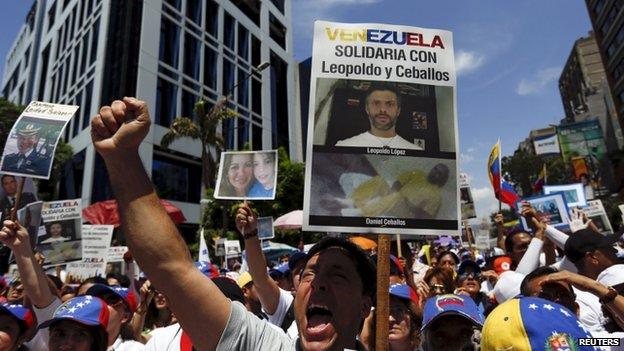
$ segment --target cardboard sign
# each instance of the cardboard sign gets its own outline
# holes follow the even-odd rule
[[[67,268],[67,272],[73,279],[82,280],[90,277],[99,276],[104,276],[106,268],[107,260],[114,227],[111,225],[83,225],[82,230],[82,261],[68,263]]]
[[[37,248],[46,258],[44,265],[55,265],[68,263],[68,262],[80,260],[82,256],[82,238],[81,231],[82,227],[81,206],[81,199],[75,199],[71,200],[63,200],[43,203],[41,213],[45,229],[45,234],[39,236]]]
[[[305,187],[303,229],[311,231],[424,235],[456,235],[460,227],[457,158],[457,126],[455,102],[455,71],[452,33],[448,31],[384,24],[351,24],[317,21],[314,28]]]
[[[113,246],[108,249],[107,261],[112,263],[119,262],[124,262],[123,258],[125,253],[129,250],[127,246]]]
[[[66,125],[78,109],[78,106],[55,104],[33,101],[26,108],[14,124],[9,134],[0,162],[0,172],[7,174],[36,178],[49,179],[55,150],[62,132]]]
[[[587,202],[588,206],[582,209],[589,219],[591,219],[601,233],[606,234],[611,234],[614,232],[608,217],[601,200],[591,200]]]

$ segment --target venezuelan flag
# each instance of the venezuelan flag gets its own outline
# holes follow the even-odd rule
[[[542,169],[539,174],[537,179],[533,186],[534,193],[538,193],[542,191],[543,187],[546,183],[547,172],[546,169],[546,165],[544,164]]]
[[[513,186],[505,181],[501,179],[500,154],[500,140],[498,140],[491,150],[488,160],[488,173],[495,195],[498,200],[507,204],[513,208],[516,208],[516,203],[520,198],[513,188]]]

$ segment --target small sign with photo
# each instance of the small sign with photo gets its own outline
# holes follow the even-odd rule
[[[582,209],[586,216],[592,221],[599,231],[603,234],[613,234],[613,229],[610,222],[601,200],[591,200],[587,202],[588,206]]]
[[[271,200],[275,199],[277,176],[278,155],[276,150],[270,150],[266,151],[250,151],[222,152],[214,198],[218,199],[237,200],[251,199],[249,200]]]
[[[81,206],[81,199],[75,199],[71,200],[63,200],[43,203],[41,213],[45,230],[45,235],[39,235],[37,248],[46,258],[44,265],[57,265],[79,260],[82,258],[82,238],[81,231],[82,227]]]
[[[8,135],[0,163],[0,172],[11,175],[45,179],[49,179],[55,150],[62,132],[66,125],[78,109],[78,106],[54,104],[34,101],[29,104],[16,121]]]
[[[521,201],[528,201],[542,219],[546,221],[546,223],[561,230],[569,227],[570,220],[568,214],[568,207],[564,198],[564,193],[560,192],[556,193],[553,193],[546,195],[523,199],[516,203],[517,208],[521,208]],[[521,220],[524,230],[531,233],[531,230],[527,223],[525,218],[521,216]]]
[[[259,217],[257,220],[257,224],[258,238],[261,240],[265,240],[272,239],[274,238],[273,217]]]
[[[544,185],[543,189],[545,195],[558,192],[562,192],[563,193],[568,207],[582,207],[587,205],[584,189],[582,183],[575,183],[577,184],[555,185]]]
[[[225,255],[228,256],[237,256],[241,254],[241,250],[240,243],[238,240],[225,240],[224,244],[225,250]]]

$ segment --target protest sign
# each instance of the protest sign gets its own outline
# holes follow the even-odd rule
[[[222,238],[218,239],[217,238],[215,250],[215,255],[218,256],[225,256],[225,243],[226,239]]]
[[[7,174],[36,178],[49,179],[54,153],[59,139],[63,129],[78,109],[78,106],[55,104],[33,101],[26,108],[18,118],[9,133],[0,164],[0,172]]]
[[[108,249],[107,263],[108,262],[123,262],[124,260],[123,258],[125,253],[129,250],[127,246],[113,246]]]
[[[225,255],[228,256],[237,256],[241,254],[241,250],[240,243],[238,240],[225,240],[224,243],[225,251]]]
[[[275,198],[275,193],[277,178],[277,150],[272,150],[268,151],[222,152],[214,198],[220,199],[240,199],[271,200]]]
[[[402,234],[456,234],[459,229],[459,203],[456,160],[457,132],[455,100],[455,73],[452,34],[448,31],[379,24],[348,24],[317,21],[314,28],[307,154],[304,200],[304,230],[339,232],[364,232]]]
[[[14,206],[19,183],[23,177],[17,177],[7,174],[0,175],[1,180],[0,195],[0,224],[9,217],[11,210]],[[26,206],[37,201],[37,189],[32,179],[30,178],[26,178],[18,207],[18,211],[22,209]]]
[[[41,214],[43,203],[44,202],[38,201],[30,204],[23,208],[17,212],[17,217],[21,225],[28,230],[31,246],[31,247],[35,248],[38,242],[38,238],[40,233],[45,233],[45,227],[43,227],[43,223]]]
[[[564,198],[564,193],[560,192],[556,193],[553,193],[546,195],[523,199],[516,203],[516,208],[521,208],[521,201],[528,201],[535,210],[536,210],[539,217],[548,224],[560,229],[568,227],[570,222],[568,214],[568,207]],[[529,232],[531,231],[524,217],[521,217],[521,221],[524,229]]]
[[[74,279],[83,280],[89,277],[100,276],[104,276],[106,268],[107,260],[114,227],[111,225],[82,225],[82,260],[77,262],[72,262],[67,264],[67,273]]]
[[[274,238],[273,217],[259,217],[257,220],[257,224],[258,238],[261,240],[265,240],[272,239]]]
[[[476,218],[476,212],[471,190],[470,185],[468,179],[468,175],[464,173],[460,173],[459,180],[460,201],[461,209],[461,219],[464,220],[469,219]]]
[[[594,224],[602,234],[613,234],[613,229],[601,200],[591,200],[587,202],[587,207],[583,208],[583,211],[589,219],[591,219]]]
[[[74,199],[49,202],[43,202],[41,213],[46,233],[40,236],[37,248],[46,258],[44,264],[49,265],[55,265],[62,264],[81,259],[82,252],[81,219],[81,199]]]
[[[543,185],[544,194],[549,194],[557,192],[562,192],[566,201],[568,207],[586,206],[587,204],[584,189],[582,183],[575,183],[577,184],[555,185]]]

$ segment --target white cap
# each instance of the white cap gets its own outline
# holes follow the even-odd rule
[[[613,286],[619,284],[624,283],[624,264],[617,264],[603,270],[598,276],[596,280],[602,284],[609,286]]]
[[[494,287],[493,292],[498,304],[501,304],[506,301],[520,294],[520,289],[521,283],[525,276],[524,274],[518,273],[514,271],[504,271],[499,277],[498,281]]]

